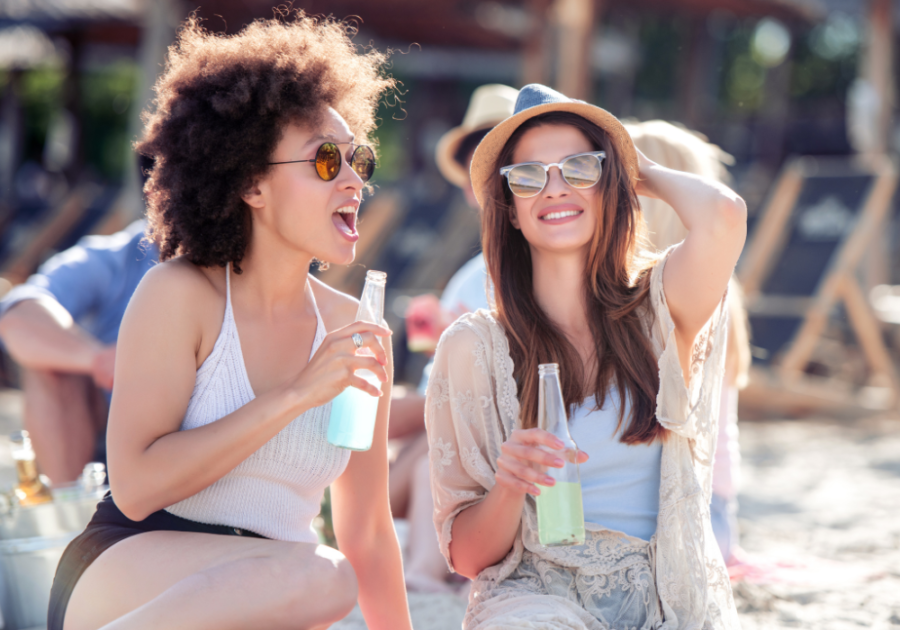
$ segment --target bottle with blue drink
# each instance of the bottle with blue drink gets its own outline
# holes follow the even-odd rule
[[[566,410],[560,384],[558,364],[540,364],[539,369],[538,427],[550,433],[564,443],[563,451],[541,447],[559,457],[566,463],[562,468],[548,467],[545,474],[555,480],[554,486],[540,486],[541,495],[535,496],[540,544],[547,546],[580,545],[584,543],[585,537],[582,491],[577,460],[578,448],[569,433]]]
[[[380,398],[371,395],[355,387],[350,386],[333,399],[327,437],[329,443],[342,448],[357,451],[368,451],[372,446],[377,409]],[[367,275],[357,314],[356,321],[362,321],[384,326],[384,308],[386,273],[370,270]],[[368,370],[359,370],[355,373],[380,390],[382,383],[375,374]],[[370,349],[362,348],[356,354],[374,356]]]

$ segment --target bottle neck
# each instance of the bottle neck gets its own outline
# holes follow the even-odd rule
[[[568,430],[567,415],[558,375],[552,372],[539,375],[539,390],[538,427],[547,431],[568,444],[572,441]]]
[[[361,297],[356,320],[359,321],[364,321],[381,325],[384,319],[384,313],[385,291],[384,284],[367,280]]]
[[[19,484],[22,485],[32,484],[39,480],[39,474],[37,468],[35,459],[33,457],[29,459],[16,459],[16,470]]]

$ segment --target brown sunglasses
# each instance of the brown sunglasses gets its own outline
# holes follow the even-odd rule
[[[365,145],[355,145],[351,143],[341,143],[325,142],[317,150],[315,158],[310,160],[299,160],[269,163],[271,165],[314,162],[317,174],[323,181],[331,181],[336,178],[340,171],[343,159],[338,144],[349,144],[356,147],[351,156],[349,164],[363,182],[368,182],[371,178],[377,165],[374,153],[370,147]]]

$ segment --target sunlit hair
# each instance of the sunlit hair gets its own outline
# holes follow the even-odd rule
[[[734,158],[700,134],[661,120],[651,120],[637,123],[629,123],[625,125],[637,148],[651,160],[670,169],[686,172],[717,181],[726,182],[730,179],[726,166],[734,163]],[[647,227],[647,237],[652,247],[657,251],[663,251],[684,239],[688,233],[686,229],[672,208],[662,200],[643,197],[640,201]]]
[[[165,70],[156,83],[154,107],[144,114],[145,132],[135,151],[156,161],[144,190],[147,196],[149,235],[159,246],[161,261],[181,254],[198,266],[226,265],[230,261],[237,273],[253,230],[250,211],[240,196],[270,171],[269,160],[289,123],[315,128],[329,106],[341,115],[355,135],[355,142],[364,144],[374,128],[378,101],[396,83],[381,72],[387,56],[374,50],[360,51],[351,39],[356,30],[352,25],[330,19],[308,17],[299,11],[283,11],[277,19],[255,21],[234,36],[218,35],[205,31],[196,15],[189,18],[180,30],[177,41],[169,48]]]
[[[519,140],[526,131],[543,125],[570,126],[580,131],[592,145],[592,149],[607,152],[601,176],[597,228],[590,245],[584,283],[589,325],[595,342],[596,368],[587,375],[577,349],[539,306],[534,295],[532,261],[528,240],[510,223],[515,211],[512,194],[499,173],[494,179],[485,201],[483,216],[483,247],[489,273],[495,284],[495,303],[498,319],[507,334],[519,395],[522,427],[536,427],[538,400],[538,364],[558,362],[565,406],[583,403],[586,393],[594,393],[598,407],[603,407],[611,386],[618,390],[619,427],[624,429],[620,441],[627,444],[648,443],[665,436],[665,429],[655,420],[656,399],[659,388],[658,366],[646,332],[650,270],[656,260],[643,254],[638,240],[644,226],[634,189],[614,145],[602,129],[578,115],[565,112],[552,112],[529,119],[512,134],[493,166],[495,172],[513,162],[512,157]],[[631,404],[630,418],[625,418],[626,400]]]
[[[661,120],[653,120],[625,125],[637,148],[651,160],[667,168],[690,173],[726,183],[730,178],[726,165],[734,164],[734,158],[700,134]],[[728,291],[728,304],[730,324],[726,357],[726,375],[730,380],[729,385],[741,388],[747,384],[751,359],[748,319],[743,300],[743,292],[736,278],[731,278]],[[641,198],[641,204],[647,225],[649,243],[655,250],[662,251],[683,240],[687,235],[687,230],[672,208],[659,199]]]

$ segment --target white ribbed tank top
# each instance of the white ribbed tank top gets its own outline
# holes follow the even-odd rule
[[[312,523],[319,512],[324,489],[345,470],[351,452],[332,446],[326,440],[331,402],[301,414],[258,450],[219,480],[196,494],[167,508],[168,512],[193,521],[245,529],[278,540],[316,543],[318,539]],[[255,398],[247,373],[232,309],[229,264],[226,268],[226,308],[221,330],[211,353],[196,372],[196,383],[181,428],[187,430],[209,424],[233,412]],[[327,333],[310,287],[308,292],[316,313],[317,327],[310,357],[314,355]]]

